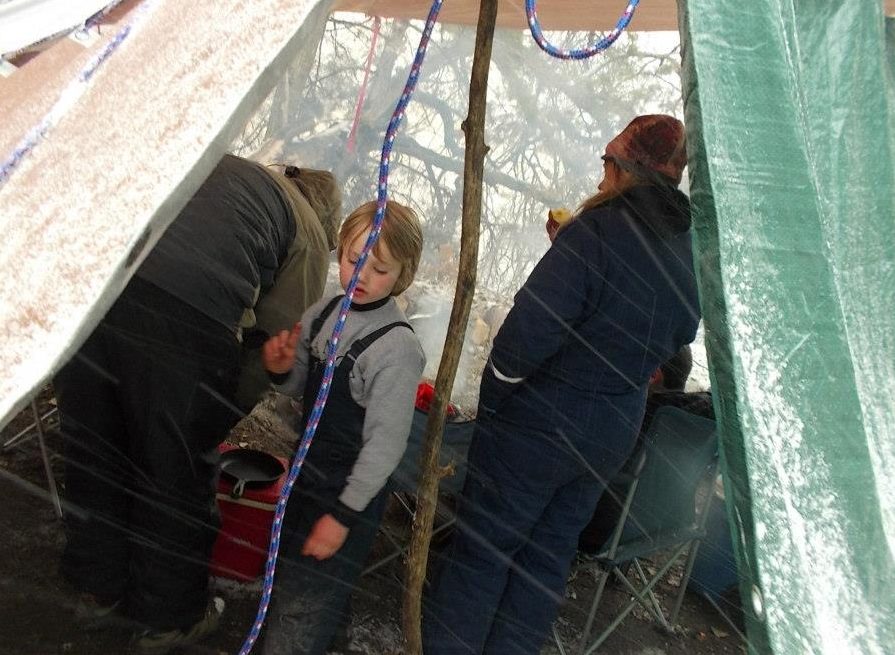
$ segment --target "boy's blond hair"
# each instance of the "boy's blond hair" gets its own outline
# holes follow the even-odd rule
[[[373,254],[381,258],[381,243],[385,243],[391,256],[402,266],[401,271],[390,295],[397,296],[410,286],[418,268],[421,256],[423,243],[422,230],[416,213],[410,208],[395,201],[388,200],[379,238],[373,248]],[[339,242],[336,256],[341,260],[343,250],[362,232],[371,226],[375,217],[377,205],[377,201],[369,201],[356,208],[344,221],[339,232]]]

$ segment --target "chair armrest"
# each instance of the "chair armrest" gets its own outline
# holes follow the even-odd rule
[[[626,462],[623,467],[611,480],[612,485],[618,484],[631,485],[641,474],[646,461],[646,449],[641,446],[634,453]]]
[[[647,455],[646,448],[640,447],[630,460],[630,466],[626,468],[626,472],[634,478],[636,478],[640,476],[646,462]]]

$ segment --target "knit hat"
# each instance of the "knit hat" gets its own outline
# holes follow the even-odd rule
[[[676,185],[680,183],[683,170],[687,162],[684,125],[678,120],[670,115],[640,115],[629,123],[625,129],[606,146],[605,157],[613,159],[623,168],[637,175],[649,178],[659,174],[663,179]]]

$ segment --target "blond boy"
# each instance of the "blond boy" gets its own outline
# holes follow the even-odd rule
[[[386,500],[385,484],[403,455],[410,429],[416,390],[426,362],[421,346],[394,298],[410,285],[417,269],[422,249],[422,233],[415,212],[395,202],[388,202],[379,239],[360,272],[350,313],[340,338],[328,400],[288,506],[283,531],[281,554],[263,651],[266,655],[325,653],[343,620],[348,597],[370,550]],[[327,344],[336,321],[343,295],[313,304],[291,332],[285,330],[265,343],[262,361],[281,392],[303,398],[307,417],[319,390],[325,366]],[[356,209],[341,226],[338,250],[340,283],[345,290],[371,230],[377,203],[369,202]]]

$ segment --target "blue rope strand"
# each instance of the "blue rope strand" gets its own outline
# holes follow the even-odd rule
[[[133,20],[124,26],[104,48],[80,71],[78,75],[62,92],[45,117],[35,126],[27,132],[25,136],[0,165],[0,189],[6,183],[15,170],[68,111],[87,88],[87,84],[98,70],[130,35],[134,27],[146,12],[147,8],[156,3],[151,0],[142,4],[135,12]],[[73,32],[87,30],[95,24],[123,0],[117,0],[92,16],[79,28]]]
[[[543,34],[537,15],[536,0],[525,0],[526,16],[532,36],[540,48],[553,57],[566,60],[579,60],[588,58],[600,53],[610,47],[627,27],[631,20],[640,0],[630,0],[623,13],[618,20],[613,30],[595,44],[581,49],[565,50],[552,45]]]
[[[396,133],[415,89],[434,26],[444,0],[434,0],[405,86],[387,128],[382,147],[377,188],[377,207],[370,234],[360,255],[349,283],[328,345],[326,363],[320,388],[309,417],[303,438],[294,458],[276,506],[271,531],[271,538],[258,612],[255,620],[238,654],[248,655],[259,635],[269,607],[275,573],[283,519],[289,496],[311,445],[328,397],[335,368],[335,360],[339,342],[348,314],[360,272],[379,236],[385,213],[388,191],[389,162]]]

